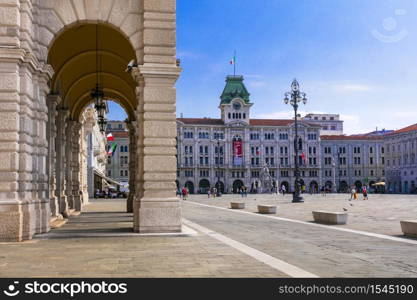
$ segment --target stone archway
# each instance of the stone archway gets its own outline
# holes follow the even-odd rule
[[[206,179],[201,179],[199,183],[199,188],[198,193],[203,194],[207,193],[210,188],[210,182]]]
[[[234,181],[233,184],[233,193],[239,193],[240,189],[244,186],[244,183],[240,180],[238,179]]]
[[[359,193],[361,191],[362,187],[362,182],[360,180],[356,180],[354,184],[357,192]]]
[[[185,187],[188,189],[189,194],[194,194],[194,183],[191,181],[187,181],[184,186]]]
[[[34,1],[14,1],[0,9],[16,17],[7,19],[7,23],[0,26],[8,29],[9,35],[0,36],[0,55],[0,135],[5,150],[0,153],[0,159],[5,162],[0,168],[0,172],[3,179],[0,189],[0,241],[19,241],[29,239],[35,234],[49,231],[53,185],[59,186],[56,191],[71,190],[69,202],[76,209],[82,209],[75,192],[77,168],[74,157],[77,150],[77,143],[73,143],[79,134],[78,116],[90,99],[91,82],[95,72],[90,63],[95,54],[91,47],[91,32],[97,23],[101,30],[108,32],[115,40],[102,40],[103,46],[100,54],[103,58],[102,82],[106,98],[117,99],[128,111],[131,127],[131,145],[137,150],[131,167],[135,172],[130,186],[135,188],[127,208],[134,212],[134,232],[176,232],[181,230],[181,212],[178,199],[175,195],[175,175],[176,171],[175,150],[176,125],[175,114],[175,83],[180,71],[175,56],[175,0],[147,0],[101,1],[80,0]],[[69,35],[77,36],[77,32],[85,31],[78,43],[59,42]],[[64,169],[60,178],[53,176],[52,166],[57,164]],[[137,61],[130,74],[124,73],[127,63],[131,59]],[[63,136],[61,145],[54,143],[57,136]],[[123,48],[121,52],[113,51],[119,44]],[[130,51],[124,51],[123,45],[129,45]]]
[[[341,181],[340,184],[339,188],[340,192],[347,193],[345,192],[349,192],[349,187],[347,182],[345,181]]]
[[[224,192],[224,183],[222,181],[218,181],[215,183],[215,187],[219,193],[223,194]]]

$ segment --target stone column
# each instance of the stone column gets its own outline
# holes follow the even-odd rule
[[[139,135],[138,148],[139,162],[143,161],[143,166],[138,166],[138,176],[136,180],[137,186],[142,187],[139,179],[143,177],[143,194],[140,198],[136,199],[134,215],[135,225],[134,230],[138,232],[181,232],[181,210],[179,200],[175,195],[176,185],[176,127],[175,102],[176,93],[174,85],[179,73],[179,69],[175,67],[158,68],[141,66],[140,70],[142,77],[139,84],[139,106],[137,110]]]
[[[136,171],[136,147],[137,139],[136,137],[137,133],[136,129],[137,125],[137,121],[131,121],[126,125],[129,130],[129,194],[127,200],[127,213],[133,213],[133,205],[135,193]]]
[[[68,109],[64,108],[59,108],[58,111],[57,125],[56,148],[56,153],[57,157],[56,164],[56,182],[57,184],[56,193],[59,200],[59,212],[65,217],[69,217],[69,209],[67,197],[66,182],[65,170],[66,166],[65,162],[66,148],[66,122],[68,115]]]
[[[56,119],[58,114],[56,109],[58,104],[61,102],[61,98],[57,95],[48,95],[47,99],[48,111],[47,135],[48,145],[47,168],[47,173],[49,180],[49,184],[48,195],[50,202],[51,216],[52,218],[60,216],[59,208],[59,204],[58,199],[55,192],[56,188],[56,147],[55,143],[57,134],[56,129]]]
[[[34,125],[32,134],[33,138],[34,155],[32,159],[34,169],[32,170],[33,178],[33,182],[37,184],[34,187],[34,195],[33,199],[36,199],[35,209],[37,218],[35,233],[43,233],[50,230],[50,203],[48,195],[48,177],[46,167],[46,161],[48,149],[48,143],[46,135],[46,129],[48,118],[46,102],[46,96],[49,92],[49,88],[47,84],[49,77],[44,73],[38,71],[34,74],[32,74],[32,82],[34,89],[33,100],[34,106],[33,125]],[[46,71],[49,66],[45,66]]]
[[[74,209],[74,205],[73,182],[73,153],[74,133],[74,127],[77,121],[71,120],[67,120],[66,128],[65,133],[66,138],[65,157],[65,170],[64,168],[65,175],[67,198],[69,209]]]
[[[20,241],[26,239],[30,239],[34,233],[33,227],[35,217],[31,201],[30,188],[31,156],[26,133],[22,127],[24,122],[23,115],[28,109],[21,113],[20,85],[19,64],[23,59],[24,52],[19,49],[4,48],[0,48],[0,138],[1,142],[0,161],[0,241]],[[0,39],[1,42],[9,39],[3,36]],[[2,13],[4,8],[0,7]]]
[[[80,193],[81,189],[80,174],[81,169],[80,168],[80,137],[81,123],[76,121],[73,121],[71,137],[72,138],[71,145],[67,148],[71,148],[70,161],[69,167],[71,174],[71,182],[72,198],[73,208],[77,211],[81,211],[82,204],[81,199]]]

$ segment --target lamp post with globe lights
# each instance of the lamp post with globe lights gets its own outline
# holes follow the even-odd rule
[[[286,92],[285,94],[284,103],[286,104],[290,103],[294,110],[295,116],[294,122],[295,126],[294,146],[295,158],[295,169],[294,173],[295,177],[294,190],[292,203],[297,203],[304,202],[302,197],[300,195],[300,172],[299,168],[298,147],[299,149],[298,140],[298,115],[297,113],[300,103],[306,104],[307,102],[306,93],[299,91],[299,85],[298,80],[294,79],[291,85],[291,92]]]

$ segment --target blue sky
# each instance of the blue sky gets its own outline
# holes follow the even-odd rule
[[[234,73],[229,63],[234,51],[237,50],[237,74],[243,75],[253,103],[251,118],[287,118],[291,116],[291,108],[282,101],[284,93],[289,90],[292,79],[296,77],[310,101],[302,109],[302,113],[313,112],[339,113],[345,121],[345,134],[374,130],[376,128],[397,129],[417,122],[416,104],[417,94],[417,1],[409,0],[260,0],[177,0],[177,55],[181,60],[182,73],[177,83],[177,116],[182,113],[184,117],[220,117],[218,106],[226,75]],[[110,117],[119,113],[110,106],[111,112]]]

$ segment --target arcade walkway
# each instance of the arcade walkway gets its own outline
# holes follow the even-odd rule
[[[35,236],[34,240],[18,243],[0,243],[0,277],[285,277],[284,274],[258,261],[203,234],[194,234],[182,236],[140,236],[132,232],[132,215],[123,212],[126,204],[124,199],[116,200],[101,199],[93,201],[85,207],[85,212],[78,216],[71,216],[69,220],[65,225],[46,234]]]

